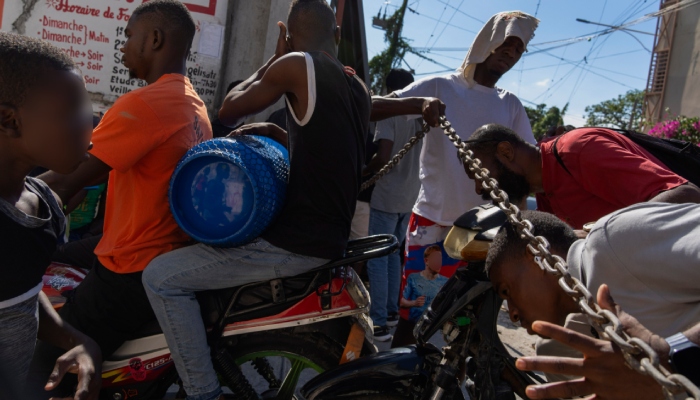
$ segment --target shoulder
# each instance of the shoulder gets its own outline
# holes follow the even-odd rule
[[[63,209],[61,200],[45,182],[39,179],[31,177],[27,177],[26,179],[29,184],[34,188],[35,188],[43,201],[50,205],[55,215],[62,220],[63,216]]]
[[[571,131],[561,136],[557,142],[557,147],[559,151],[566,152],[573,152],[575,153],[583,151],[600,151],[612,146],[617,146],[621,145],[625,142],[626,138],[612,130],[601,128],[580,128]]]
[[[436,96],[440,87],[450,83],[454,78],[450,75],[445,75],[443,76],[433,76],[420,79],[412,83],[403,89],[394,92],[400,97]]]

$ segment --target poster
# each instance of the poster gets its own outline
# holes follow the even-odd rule
[[[96,112],[105,111],[120,95],[146,85],[144,81],[129,78],[128,70],[122,65],[120,48],[125,41],[124,30],[133,10],[145,0],[0,0],[0,31],[18,33],[46,40],[62,49],[75,60],[84,78]],[[196,32],[187,62],[187,74],[198,94],[212,113],[221,67],[227,4],[227,0],[186,0],[185,4],[191,13],[196,25]]]

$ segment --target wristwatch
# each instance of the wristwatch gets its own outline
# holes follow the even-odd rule
[[[669,360],[671,365],[676,372],[683,375],[691,381],[697,386],[700,386],[700,346],[692,342],[682,333],[678,333],[665,339],[668,343],[670,347]]]

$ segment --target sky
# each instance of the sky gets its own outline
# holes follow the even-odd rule
[[[541,22],[524,56],[511,70],[501,78],[497,85],[516,94],[524,105],[532,107],[540,103],[561,108],[569,104],[564,123],[579,126],[585,123],[585,107],[619,96],[632,89],[644,89],[646,85],[654,36],[630,31],[618,31],[591,39],[574,42],[564,40],[577,37],[593,35],[608,28],[601,26],[577,22],[577,18],[609,25],[618,25],[632,21],[659,9],[659,0],[409,0],[409,5],[402,34],[412,46],[442,65],[423,60],[412,54],[406,56],[403,68],[415,70],[417,79],[433,75],[446,74],[460,66],[476,34],[490,17],[497,12],[519,10],[536,16]],[[372,27],[372,19],[379,13],[390,15],[401,5],[402,0],[363,0],[369,59],[386,48],[383,30]],[[653,34],[656,29],[656,17],[628,28]]]

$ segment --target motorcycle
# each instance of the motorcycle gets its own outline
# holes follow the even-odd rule
[[[335,368],[315,377],[302,387],[301,394],[305,400],[346,399],[465,399],[461,386],[466,384],[466,391],[472,400],[515,400],[515,394],[526,400],[525,389],[529,384],[544,383],[542,379],[533,373],[521,371],[515,368],[515,358],[510,355],[499,338],[497,330],[497,317],[503,301],[493,289],[484,269],[489,246],[499,229],[506,221],[506,214],[493,205],[484,205],[468,211],[456,221],[445,242],[445,248],[450,256],[467,261],[469,266],[458,269],[443,287],[417,323],[414,332],[417,344],[371,355]],[[448,345],[440,350],[428,341],[439,331]]]
[[[377,235],[349,242],[344,256],[300,275],[220,290],[201,292],[197,296],[208,333],[213,363],[223,385],[228,387],[237,399],[293,399],[302,374],[320,373],[338,365],[377,352],[372,342],[372,323],[368,316],[370,302],[369,295],[360,279],[349,266],[357,262],[387,255],[397,250],[399,245],[394,235]],[[118,400],[135,399],[161,399],[179,378],[165,339],[156,321],[137,332],[103,363],[100,399]],[[64,294],[79,285],[87,271],[65,265],[53,264],[44,277],[44,291],[57,309],[65,302]],[[284,376],[271,365],[269,358],[287,359],[288,371]],[[257,393],[252,383],[267,388]],[[185,398],[181,385],[177,398]]]

